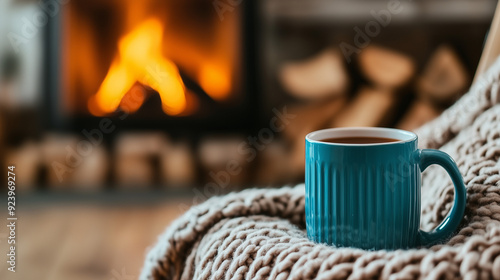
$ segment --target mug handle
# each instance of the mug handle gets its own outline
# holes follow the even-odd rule
[[[454,199],[454,204],[450,212],[444,220],[436,228],[429,232],[419,230],[418,238],[417,242],[419,246],[426,246],[435,244],[449,237],[457,228],[463,218],[466,204],[466,189],[462,177],[454,160],[446,153],[438,150],[430,149],[416,150],[417,161],[419,164],[421,172],[422,172],[429,166],[433,164],[437,164],[443,167],[447,172],[451,178],[454,185],[455,192]]]

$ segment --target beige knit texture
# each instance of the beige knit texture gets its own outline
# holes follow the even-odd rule
[[[311,242],[307,239],[305,230],[304,185],[276,189],[251,189],[211,199],[194,207],[170,225],[147,255],[140,279],[364,279],[368,278],[387,279],[500,279],[500,70],[500,60],[460,100],[437,119],[418,130],[420,148],[438,148],[448,153],[455,159],[464,178],[467,190],[467,205],[465,215],[458,231],[451,239],[442,244],[427,248],[391,251],[367,251],[350,248],[337,248]],[[436,227],[447,214],[453,203],[453,186],[447,174],[441,169],[433,166],[423,173],[421,228],[428,230]]]

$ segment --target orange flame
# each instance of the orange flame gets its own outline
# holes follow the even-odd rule
[[[91,113],[98,115],[105,115],[113,112],[119,107],[122,100],[127,93],[133,86],[137,82],[156,90],[160,96],[163,110],[167,115],[178,115],[184,112],[187,106],[186,102],[185,87],[180,76],[178,69],[174,63],[162,55],[163,28],[160,21],[152,18],[145,21],[121,39],[118,44],[118,54],[114,59],[98,91],[89,101],[89,109]],[[134,105],[133,108],[139,108],[144,100],[143,98],[137,98],[139,104]]]
[[[199,74],[198,79],[200,85],[209,96],[216,100],[225,100],[230,93],[231,87],[231,83],[230,70],[222,67],[214,63],[206,63],[201,66]]]

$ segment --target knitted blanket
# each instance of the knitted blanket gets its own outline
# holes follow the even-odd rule
[[[428,248],[391,251],[367,251],[351,248],[337,248],[311,242],[307,239],[305,230],[304,185],[274,189],[251,189],[211,199],[194,207],[170,225],[147,255],[140,279],[360,279],[371,278],[394,279],[414,279],[418,278],[435,279],[500,279],[500,63],[498,59],[493,67],[454,105],[435,120],[417,131],[421,148],[438,148],[448,153],[455,159],[464,178],[468,194],[465,216],[456,234],[447,242]],[[447,174],[440,168],[430,167],[423,174],[421,227],[426,230],[434,229],[447,214],[453,203],[453,186]]]

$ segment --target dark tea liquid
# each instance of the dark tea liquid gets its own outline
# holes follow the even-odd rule
[[[321,140],[323,142],[335,143],[344,144],[372,144],[381,143],[396,142],[401,140],[389,138],[373,137],[342,137],[340,138],[329,138]]]

